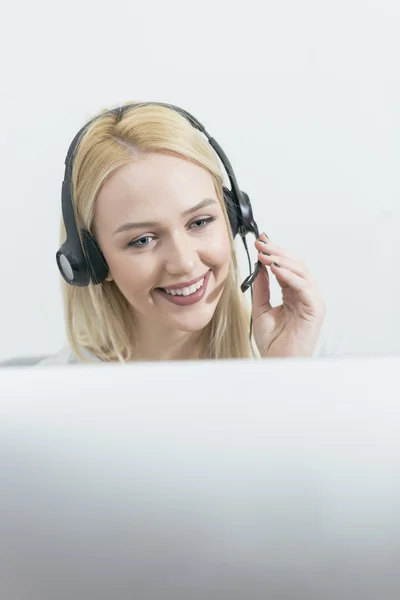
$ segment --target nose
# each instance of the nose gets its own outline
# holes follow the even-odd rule
[[[170,238],[166,247],[164,256],[165,262],[165,268],[168,273],[173,276],[184,275],[192,275],[194,272],[197,260],[197,253],[192,240],[188,239],[187,235],[176,235]]]

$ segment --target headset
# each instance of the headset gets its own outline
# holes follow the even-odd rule
[[[74,212],[72,177],[73,161],[80,141],[93,121],[108,114],[116,114],[120,121],[125,112],[130,109],[150,105],[163,106],[179,113],[194,127],[204,134],[221,161],[229,178],[231,189],[223,186],[224,201],[229,219],[233,237],[240,235],[244,244],[249,261],[250,272],[251,266],[246,240],[246,235],[252,232],[258,239],[259,235],[258,227],[254,219],[250,200],[248,194],[240,190],[232,167],[226,155],[216,140],[209,135],[205,128],[199,121],[186,111],[174,105],[157,102],[144,102],[133,104],[128,104],[103,113],[88,122],[76,135],[71,143],[66,156],[64,179],[62,183],[62,214],[66,232],[66,240],[56,253],[57,264],[60,272],[66,282],[71,285],[86,287],[91,283],[95,285],[102,283],[106,278],[109,272],[109,268],[102,252],[94,236],[85,229],[81,229],[82,245],[79,235]],[[261,263],[257,262],[253,273],[249,275],[241,285],[242,293],[251,287],[261,267]]]

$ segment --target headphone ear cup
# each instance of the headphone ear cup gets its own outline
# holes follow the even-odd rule
[[[239,201],[240,205],[241,222],[244,234],[253,233],[258,239],[259,235],[258,226],[254,220],[252,208],[249,196],[247,193],[241,190],[240,195]]]
[[[234,237],[238,234],[239,220],[238,209],[232,195],[232,191],[225,187],[223,187],[223,192],[225,205],[230,223],[233,237]]]
[[[82,228],[81,232],[82,236],[82,241],[88,268],[92,282],[96,285],[102,283],[106,278],[109,272],[108,266],[103,254],[94,237],[86,230]]]

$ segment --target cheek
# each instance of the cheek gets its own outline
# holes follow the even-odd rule
[[[128,251],[126,254],[122,253],[115,253],[108,258],[108,264],[114,280],[121,291],[126,297],[131,297],[139,292],[147,289],[147,287],[152,287],[150,282],[152,270],[146,265],[146,261],[140,260],[135,260],[135,256],[130,255]]]
[[[231,245],[229,236],[225,229],[212,236],[207,240],[207,246],[204,251],[210,261],[217,266],[222,267],[230,263],[231,253]]]

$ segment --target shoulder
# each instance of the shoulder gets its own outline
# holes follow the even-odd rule
[[[83,364],[76,356],[70,346],[66,346],[61,350],[59,352],[40,361],[36,366],[66,365]],[[84,349],[81,350],[86,359],[87,358],[88,362],[102,362],[96,356]]]

